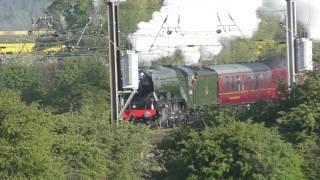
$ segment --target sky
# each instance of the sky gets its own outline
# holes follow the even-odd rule
[[[36,19],[45,13],[43,13],[43,12],[49,4],[50,0],[0,0],[0,30],[29,30],[32,26],[31,18]]]
[[[257,29],[259,23],[259,19],[256,15],[257,10],[267,13],[284,15],[286,8],[286,0],[247,0],[245,1],[233,0],[165,0],[163,5],[160,11],[154,12],[152,19],[147,22],[139,22],[138,29],[130,38],[134,48],[139,54],[139,59],[148,63],[160,57],[169,56],[178,48],[183,51],[185,63],[195,63],[199,61],[201,55],[217,55],[223,48],[220,41],[237,37],[250,37]],[[303,22],[310,31],[311,36],[315,39],[320,38],[320,22],[320,1],[310,0],[297,0],[297,15],[299,20]]]

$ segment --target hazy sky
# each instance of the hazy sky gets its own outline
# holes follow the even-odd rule
[[[32,26],[31,18],[37,19],[40,16],[44,14],[43,12],[49,4],[49,0],[0,0],[0,30],[29,30]]]
[[[246,0],[246,1],[232,0],[165,0],[162,8],[153,14],[153,18],[147,22],[142,22],[138,24],[139,30],[131,36],[134,48],[139,52],[140,59],[147,61],[153,60],[160,57],[172,54],[177,48],[182,50],[185,54],[185,59],[187,63],[197,62],[200,57],[200,53],[210,53],[214,55],[219,53],[222,47],[218,40],[240,36],[250,37],[256,31],[259,21],[256,15],[258,9],[267,13],[285,13],[286,5],[286,0]],[[320,38],[320,34],[314,32],[320,32],[320,17],[319,13],[320,7],[320,1],[310,0],[298,0],[298,16],[311,30],[311,35],[315,38]],[[216,33],[219,28],[222,33]]]

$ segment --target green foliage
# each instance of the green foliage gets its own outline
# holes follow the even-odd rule
[[[237,62],[247,62],[253,60],[251,59],[256,59],[255,53],[254,50],[254,45],[255,47],[254,41],[247,39],[239,38],[226,42],[223,42],[222,44],[224,48],[222,50],[216,58],[215,61],[219,64]]]
[[[66,168],[65,172],[65,176],[72,179],[95,179],[100,178],[105,176],[106,172],[106,160],[104,149],[102,148],[104,145],[99,143],[95,137],[98,133],[98,131],[94,129],[95,124],[88,124],[91,122],[86,118],[81,116],[69,114],[65,114],[56,117],[55,125],[53,132],[57,135],[57,140],[54,145],[52,151],[55,156],[62,157],[64,164]],[[97,121],[92,121],[91,123],[97,123]]]
[[[97,0],[97,6],[94,7],[93,0],[51,0],[51,3],[46,12],[59,20],[57,28],[70,30],[83,29],[88,22],[91,16],[91,22],[88,31],[92,31],[94,32],[98,31],[102,32],[106,32],[107,28],[107,18],[108,14],[107,5],[106,1],[102,0]],[[162,0],[128,0],[120,4],[119,14],[119,18],[121,30],[121,44],[127,44],[127,35],[134,32],[137,28],[137,24],[142,21],[147,21],[152,17],[152,13],[160,8],[162,4]],[[92,44],[92,37],[86,40],[86,44],[88,44],[92,46],[96,46],[96,44]],[[63,28],[65,23],[67,27]],[[101,41],[97,42],[101,44]]]
[[[152,66],[170,65],[179,65],[183,64],[183,55],[181,50],[176,50],[172,56],[163,57],[157,60],[152,62]]]
[[[281,21],[279,16],[270,15],[266,14],[258,14],[258,16],[261,20],[257,31],[254,35],[255,38],[266,39],[283,40],[287,39],[286,38],[286,33],[284,29],[280,29],[282,28],[280,25]]]
[[[169,149],[165,151],[177,151],[172,155],[179,156],[175,158],[171,157],[166,159],[173,159],[178,167],[182,171],[176,172],[172,166],[172,160],[167,163],[171,166],[166,166],[168,168],[167,178],[172,179],[304,179],[301,169],[302,159],[293,149],[290,145],[282,141],[280,135],[274,130],[266,128],[261,125],[239,122],[232,122],[227,125],[207,128],[199,132],[191,130],[183,136],[182,141],[178,139],[174,139],[175,143],[180,144],[177,149]]]
[[[262,122],[268,123],[273,122],[272,125],[279,127],[279,130],[287,137],[290,142],[295,143],[300,143],[304,141],[309,138],[319,137],[319,111],[318,106],[320,101],[319,96],[320,88],[319,84],[320,80],[319,71],[315,71],[308,74],[305,80],[303,85],[297,85],[292,91],[290,95],[289,99],[284,100],[280,100],[274,103],[271,103],[269,107],[262,110],[264,106],[254,106],[249,114],[254,115],[252,119],[256,120],[260,117]],[[260,114],[257,113],[260,111]]]
[[[88,23],[89,19],[89,18],[93,12],[93,1],[91,0],[51,0],[51,3],[47,10],[49,14],[58,19],[60,19],[59,20],[61,24],[64,19],[66,21],[68,30],[69,29],[74,28],[82,28]]]
[[[320,43],[314,42],[313,43],[313,60],[317,62],[320,62]]]
[[[242,62],[246,62],[259,59],[263,59],[267,60],[272,59],[284,59],[286,54],[285,53],[286,48],[283,42],[285,42],[285,31],[279,28],[280,18],[276,16],[264,15],[259,15],[261,20],[258,29],[250,39],[236,38],[229,41],[222,42],[223,48],[219,55],[215,59],[215,63],[221,64],[223,63]]]
[[[302,104],[298,106],[291,109],[290,111],[286,112],[282,112],[280,113],[281,117],[277,119],[278,122],[280,127],[280,131],[288,138],[290,142],[297,143],[302,142],[306,140],[306,138],[319,137],[320,133],[320,110],[319,103],[318,103],[310,105],[306,104]]]
[[[152,164],[152,160],[149,156],[151,148],[150,141],[150,133],[147,127],[123,123],[118,126],[114,124],[110,124],[105,120],[106,114],[102,112],[95,114],[95,111],[90,111],[94,106],[92,101],[87,101],[88,104],[82,110],[80,114],[72,113],[54,116],[50,114],[40,111],[37,106],[27,106],[20,102],[19,98],[15,93],[5,90],[0,90],[0,140],[1,144],[0,151],[0,179],[7,179],[99,179],[107,177],[109,179],[141,179],[148,176]],[[98,108],[96,111],[102,110]]]
[[[113,139],[110,143],[111,151],[108,155],[110,164],[107,165],[110,170],[108,177],[111,179],[142,179],[149,176],[151,165],[152,167],[152,160],[150,157],[151,152],[150,137],[150,131],[147,127],[143,126],[134,126],[125,122],[118,127],[111,125],[113,135]]]
[[[59,158],[51,155],[51,148],[55,141],[55,137],[51,132],[51,128],[54,120],[52,116],[46,113],[39,111],[36,106],[31,106],[29,107],[20,102],[19,97],[14,93],[10,91],[1,89],[0,92],[0,169],[0,179],[29,179],[33,178],[38,179],[55,179],[52,177],[61,178],[63,174],[63,166],[60,162]]]
[[[38,71],[37,70],[36,66],[34,66],[23,64],[11,64],[4,66],[0,66],[0,87],[6,87],[4,88],[14,89],[20,93],[21,93],[22,99],[28,103],[30,103],[38,100],[41,96],[40,79],[40,75]]]
[[[317,143],[316,141],[310,140],[306,140],[306,141],[297,145],[296,148],[301,155],[303,156],[305,160],[303,166],[302,166],[304,174],[305,174],[307,178],[311,180],[315,180],[320,178],[320,171],[319,173],[320,165],[320,149],[319,142]]]
[[[100,118],[92,118],[91,114],[82,113],[82,116],[70,114],[60,118],[56,131],[61,138],[59,143],[57,145],[56,152],[57,152],[64,157],[66,166],[68,167],[68,176],[82,178],[96,179],[103,175],[109,179],[141,179],[147,175],[151,166],[152,161],[148,157],[151,149],[150,140],[150,130],[143,126],[133,126],[132,124],[122,123],[118,126],[114,124],[109,124],[104,120]]]
[[[291,106],[289,105],[287,100],[281,100],[280,98],[280,100],[273,102],[260,101],[252,104],[250,105],[250,109],[245,111],[241,111],[239,114],[240,119],[243,121],[251,120],[254,122],[258,123],[262,123],[267,127],[277,127],[278,125],[277,120],[280,116],[279,111],[287,111],[289,110]]]
[[[283,125],[287,123],[286,121],[294,121],[301,123],[299,126],[302,125],[302,127],[309,126],[308,124],[313,122],[306,122],[312,119],[307,120],[306,118],[313,116],[317,121],[317,106],[320,101],[319,96],[320,88],[319,84],[320,80],[320,74],[318,70],[307,73],[303,85],[296,85],[289,95],[286,99],[280,99],[276,101],[272,102],[257,102],[250,105],[250,110],[246,111],[240,113],[241,119],[242,120],[252,119],[255,122],[264,123],[268,127],[278,127]],[[294,129],[288,130],[297,132],[301,130]],[[304,119],[300,122],[300,120],[294,120],[295,118]]]
[[[88,59],[79,59],[77,60],[67,60],[62,63],[57,63],[58,67],[52,69],[52,76],[48,76],[49,80],[44,80],[51,82],[45,89],[47,89],[46,97],[42,103],[47,106],[52,107],[55,112],[60,113],[67,112],[80,111],[84,102],[81,100],[85,101],[89,99],[86,94],[92,94],[98,93],[102,99],[100,99],[96,102],[101,102],[103,108],[107,104],[108,94],[107,74],[106,67],[101,61],[92,60]],[[104,102],[100,101],[104,100]]]
[[[90,111],[87,111],[80,114],[66,114],[58,116],[55,124],[55,128],[54,132],[57,134],[58,140],[54,146],[53,151],[56,156],[62,157],[63,160],[66,167],[66,177],[80,179],[97,179],[105,177],[109,179],[141,179],[147,175],[151,166],[152,161],[148,157],[151,149],[150,142],[150,134],[148,129],[142,126],[138,127],[131,124],[123,123],[118,126],[114,124],[108,124],[103,117],[98,117]]]
[[[78,58],[63,58],[63,61],[34,64],[16,64],[2,65],[0,73],[0,87],[9,88],[19,93],[23,101],[29,103],[38,102],[41,106],[27,106],[20,102],[18,95],[11,92],[8,96],[1,93],[0,102],[0,179],[130,179],[143,179],[148,177],[153,162],[151,157],[150,132],[147,127],[123,123],[118,126],[108,123],[109,111],[109,91],[107,68],[102,57],[94,58],[76,57]],[[59,19],[61,27],[65,20],[68,30],[75,30],[83,27],[88,21],[88,17],[93,15],[93,0],[53,0],[48,9],[48,13]],[[154,8],[160,8],[161,0],[136,1],[130,0],[123,4],[125,10],[121,11],[121,24],[126,24],[124,33],[132,33],[136,27],[136,22],[149,19]],[[105,46],[103,38],[97,39],[85,36],[80,46]],[[96,27],[98,22],[95,16],[92,23]],[[38,109],[46,110],[55,114],[53,115]],[[101,11],[97,10],[97,17],[103,10],[104,6]],[[131,12],[137,14],[132,16]]]
[[[293,103],[296,105],[298,105],[304,103],[316,103],[320,102],[320,97],[319,99],[320,91],[320,70],[318,69],[317,69],[312,72],[307,73],[303,84],[302,85],[298,85],[297,87],[293,89],[293,93],[291,95],[291,103]]]
[[[29,65],[23,64],[11,64],[0,67],[0,87],[3,87],[15,90],[21,94],[23,100],[28,103],[34,102],[36,101],[45,106],[53,112],[60,113],[75,111],[79,112],[86,103],[90,98],[94,98],[96,101],[101,103],[101,108],[105,107],[109,98],[108,93],[109,88],[108,83],[107,68],[103,62],[98,60],[84,59],[78,59],[76,60],[66,60],[62,62],[43,64],[35,64]],[[88,93],[93,96],[88,97]]]
[[[190,126],[194,129],[198,131],[203,130],[206,128],[210,127],[225,126],[233,122],[239,121],[237,117],[239,109],[237,108],[233,108],[214,106],[205,106],[201,108],[198,111],[204,112],[204,116],[202,120],[200,121],[196,121],[190,124]]]
[[[127,35],[136,31],[138,23],[142,21],[147,21],[152,18],[152,13],[158,10],[162,5],[162,1],[164,0],[127,0],[127,1],[121,4],[120,6],[121,10],[119,16],[119,18],[121,30],[124,34],[124,36],[128,36]]]
[[[245,121],[250,119],[254,122],[262,123],[268,127],[276,127],[285,140],[293,144],[297,152],[303,156],[305,160],[303,166],[303,173],[310,179],[319,179],[319,152],[320,146],[319,139],[320,133],[319,129],[320,125],[319,102],[319,94],[320,74],[318,70],[308,73],[307,72],[304,84],[295,86],[288,99],[282,99],[275,102],[262,102],[254,104],[248,112],[241,113],[241,119]]]
[[[7,178],[16,177],[22,179],[30,177],[42,179],[50,173],[55,173],[58,175],[50,177],[57,177],[72,179],[99,179],[107,177],[109,179],[141,179],[147,177],[152,164],[152,160],[149,155],[151,150],[149,130],[145,127],[135,126],[125,123],[118,126],[108,123],[110,98],[108,91],[109,87],[106,79],[108,79],[106,67],[103,62],[97,60],[85,59],[79,59],[75,60],[67,60],[63,62],[54,62],[43,64],[36,64],[25,66],[19,64],[7,65],[2,66],[4,76],[1,76],[2,87],[6,87],[15,90],[21,94],[25,94],[26,89],[33,91],[41,90],[41,96],[37,96],[37,101],[42,105],[39,107],[60,115],[52,115],[36,110],[48,117],[36,116],[31,121],[38,124],[28,126],[24,133],[36,134],[36,138],[22,139],[21,142],[25,145],[37,144],[38,141],[44,139],[48,142],[35,146],[36,149],[31,149],[33,154],[39,151],[41,156],[48,160],[48,165],[43,163],[38,163],[43,168],[38,171],[32,169],[33,165],[33,161],[38,162],[37,157],[32,156],[25,154],[30,158],[24,161],[26,173],[23,169],[17,169],[17,175],[11,173],[11,175],[3,170],[5,174],[1,174],[1,177]],[[29,116],[34,116],[30,111],[28,116],[24,113],[20,113],[19,106],[11,103],[16,101],[22,104],[17,96],[12,93],[13,97],[7,97],[6,101],[0,101],[0,108],[8,106],[14,110],[7,113],[11,116],[17,115],[17,121],[23,114],[25,118],[30,119]],[[14,146],[4,149],[0,149],[0,160],[5,163],[11,156],[10,152],[21,151]],[[11,129],[25,127],[24,124],[20,124],[10,119],[12,124]],[[9,164],[2,168],[13,169],[14,164]],[[27,94],[23,99],[31,99]],[[2,133],[1,129],[3,124],[0,123],[0,133]],[[1,140],[4,145],[9,143]],[[0,119],[3,115],[0,109]],[[30,107],[23,105],[27,109]],[[31,172],[35,171],[33,175]]]

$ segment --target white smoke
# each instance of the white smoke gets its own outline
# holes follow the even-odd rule
[[[285,14],[286,4],[286,0],[250,0],[246,1],[232,0],[165,0],[163,6],[159,11],[154,13],[152,19],[148,22],[142,22],[138,24],[138,31],[131,35],[130,39],[134,49],[139,52],[139,59],[145,62],[149,62],[158,58],[172,55],[177,48],[183,51],[185,63],[191,63],[198,62],[201,53],[216,55],[221,51],[222,46],[219,42],[219,39],[237,37],[250,37],[257,29],[259,22],[256,12],[258,9],[263,11],[281,15]],[[312,38],[320,37],[320,30],[313,30],[319,26],[318,20],[320,16],[319,12],[320,2],[316,2],[309,0],[298,0],[297,5],[298,19],[303,22],[309,30]]]
[[[304,25],[308,32],[310,37],[311,38],[318,41],[320,40],[320,1],[312,0],[298,0],[297,3],[297,15],[298,21],[300,21]]]
[[[304,25],[305,29],[309,34],[310,37],[315,40],[320,40],[320,1],[310,0],[296,0],[297,13],[297,17],[298,21]],[[285,17],[285,12],[281,12],[281,11],[286,10],[286,1],[284,0],[264,0],[263,5],[261,9],[262,10],[266,12],[270,12],[272,14],[277,14],[283,16],[284,19]]]

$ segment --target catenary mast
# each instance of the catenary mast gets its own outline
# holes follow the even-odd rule
[[[119,119],[118,114],[120,106],[119,101],[119,96],[118,91],[120,90],[121,86],[121,80],[120,60],[119,39],[119,32],[118,9],[119,3],[124,0],[107,0],[108,12],[108,24],[109,46],[109,62],[110,78],[110,82],[111,104],[111,120],[117,120]]]
[[[125,52],[120,52],[119,43],[120,45],[119,30],[119,17],[118,15],[119,3],[127,0],[107,0],[108,12],[108,23],[109,45],[109,59],[110,81],[111,107],[111,121],[117,121],[121,119],[122,115],[130,103],[130,102],[136,93],[139,85],[138,64],[138,58],[137,54],[133,51],[128,50]],[[126,101],[124,100],[126,96]]]
[[[287,2],[287,10],[286,23],[287,43],[287,57],[288,77],[288,85],[290,91],[296,82],[296,61],[295,42],[295,38],[297,37],[297,33],[296,4],[296,0],[286,0]]]

